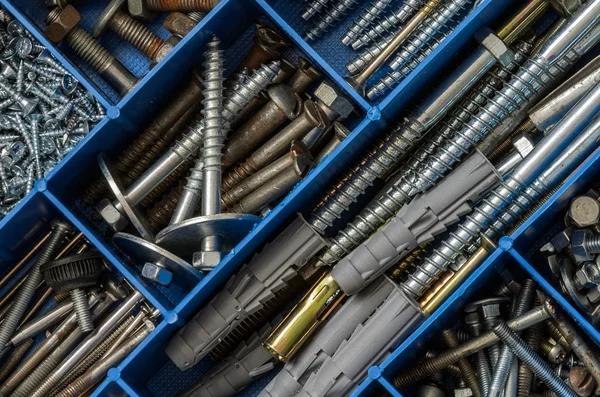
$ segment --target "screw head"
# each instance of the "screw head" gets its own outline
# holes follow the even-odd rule
[[[104,220],[113,230],[117,232],[123,230],[127,226],[128,222],[127,218],[119,211],[117,210],[109,199],[104,199],[99,202],[97,209],[101,216]]]
[[[578,196],[571,203],[569,211],[569,215],[575,225],[576,225],[580,228],[588,227],[597,224],[600,220],[600,202],[592,197],[586,196]]]
[[[170,284],[173,278],[173,273],[167,269],[155,263],[145,263],[142,269],[142,276],[150,280],[166,286]]]
[[[193,258],[193,266],[197,268],[202,269],[211,270],[219,264],[222,258],[222,253],[217,251],[203,251],[194,253]]]

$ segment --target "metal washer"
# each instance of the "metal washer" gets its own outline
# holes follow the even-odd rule
[[[113,237],[113,242],[126,254],[134,261],[138,263],[155,263],[169,270],[173,273],[173,279],[175,283],[186,288],[192,289],[203,278],[203,274],[186,261],[166,250],[139,237],[126,233],[118,232]]]
[[[157,234],[156,239],[156,243],[167,250],[181,256],[186,259],[191,260],[194,253],[200,251],[200,243],[203,238],[210,236],[217,236],[221,237],[221,251],[227,253],[232,249],[251,231],[255,224],[259,223],[261,218],[257,216],[246,214],[225,213],[216,215],[196,217],[167,227]]]

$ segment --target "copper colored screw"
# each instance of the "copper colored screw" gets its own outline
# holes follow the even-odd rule
[[[165,11],[178,11],[185,12],[196,11],[209,12],[220,3],[220,0],[147,0],[147,6],[149,10],[162,12]]]

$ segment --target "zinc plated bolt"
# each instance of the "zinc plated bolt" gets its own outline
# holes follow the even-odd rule
[[[387,15],[384,16],[371,27],[363,32],[352,44],[352,49],[357,50],[368,44],[379,41],[383,38],[388,37],[393,37],[398,31],[402,29],[402,24],[419,11],[425,1],[423,0],[408,0],[397,6],[397,8]]]
[[[320,260],[322,264],[332,265],[349,253],[359,244],[375,231],[415,196],[419,192],[425,191],[436,183],[443,174],[439,172],[442,159],[439,153],[448,153],[442,148],[457,137],[457,132],[464,128],[469,122],[494,96],[502,86],[504,82],[518,67],[526,58],[528,52],[532,47],[530,43],[519,42],[516,46],[515,62],[506,67],[498,65],[491,69],[456,106],[454,111],[450,112],[427,136],[425,141],[400,169],[390,182],[382,195],[367,205],[359,214],[331,239],[326,250],[321,255]],[[329,214],[322,209],[320,216],[328,220]],[[454,157],[443,164],[449,165],[458,158]],[[466,142],[464,148],[470,147],[474,142]]]
[[[134,206],[139,203],[164,179],[188,159],[192,154],[196,152],[202,143],[202,131],[199,121],[189,128],[187,133],[164,154],[147,170],[126,189],[123,194],[129,205]],[[247,84],[237,90],[235,95],[227,102],[235,114],[242,107],[269,84],[271,80],[276,74],[279,63],[275,61],[256,70],[248,80]],[[127,223],[123,213],[122,205],[118,200],[112,201],[105,199],[100,202],[98,208],[102,215],[105,210],[109,212],[103,216],[110,223],[113,230],[120,231]],[[116,215],[117,219],[113,220]]]
[[[313,41],[321,37],[342,20],[352,11],[355,6],[359,4],[359,0],[338,0],[331,5],[331,6],[324,10],[323,14],[319,16],[319,20],[315,22],[312,28],[307,31],[304,37],[306,41]]]
[[[46,19],[48,26],[46,33],[51,41],[57,44],[64,39],[73,50],[77,54],[94,69],[121,95],[125,95],[136,83],[138,79],[101,45],[87,33],[84,29],[77,25],[81,18],[80,14],[70,5],[61,10],[57,8],[50,11]],[[56,25],[61,18],[70,19],[74,22],[73,28],[68,29],[62,28],[52,30],[51,28]],[[58,34],[53,32],[59,30]]]
[[[514,354],[530,368],[532,372],[558,396],[563,397],[576,397],[576,394],[568,388],[568,387],[536,353],[532,350],[527,345],[505,322],[501,321],[493,328],[494,333],[512,350]]]
[[[471,390],[474,397],[482,396],[482,393],[479,387],[478,380],[473,369],[471,365],[467,359],[460,359],[457,364],[459,366],[462,377],[466,384]],[[456,348],[459,344],[458,340],[454,332],[450,329],[445,329],[447,330],[442,331],[442,336],[446,344],[450,348]]]
[[[313,16],[322,12],[328,7],[331,0],[309,0],[306,8],[302,15],[302,18],[307,21],[313,17]]]
[[[126,4],[126,0],[112,0],[106,7],[103,12],[97,20],[93,28],[92,38],[97,39],[109,28],[120,37],[131,44],[143,53],[149,58],[156,61],[161,61],[157,57],[160,53],[163,58],[168,52],[160,52],[166,42],[154,33],[142,23],[132,17],[121,8]]]
[[[351,44],[382,15],[386,12],[394,0],[374,0],[359,16],[353,23],[351,27],[347,31],[342,38],[342,43],[348,46]]]
[[[30,338],[31,339],[27,339],[17,346],[10,354],[0,369],[0,382],[3,382],[13,371],[21,361],[28,352],[29,348],[34,344],[34,340]]]

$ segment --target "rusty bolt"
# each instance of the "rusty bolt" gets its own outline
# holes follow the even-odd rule
[[[595,386],[595,381],[589,372],[585,367],[577,366],[570,369],[568,380],[568,384],[578,396],[583,397],[587,397],[591,396],[594,390]]]
[[[163,26],[172,34],[180,38],[184,37],[195,27],[197,23],[191,18],[185,14],[180,12],[171,12],[167,17],[164,22]]]
[[[61,10],[57,18],[49,24],[45,32],[46,37],[54,44],[58,44],[78,25],[81,20],[81,15],[73,6],[69,5],[62,10]]]

